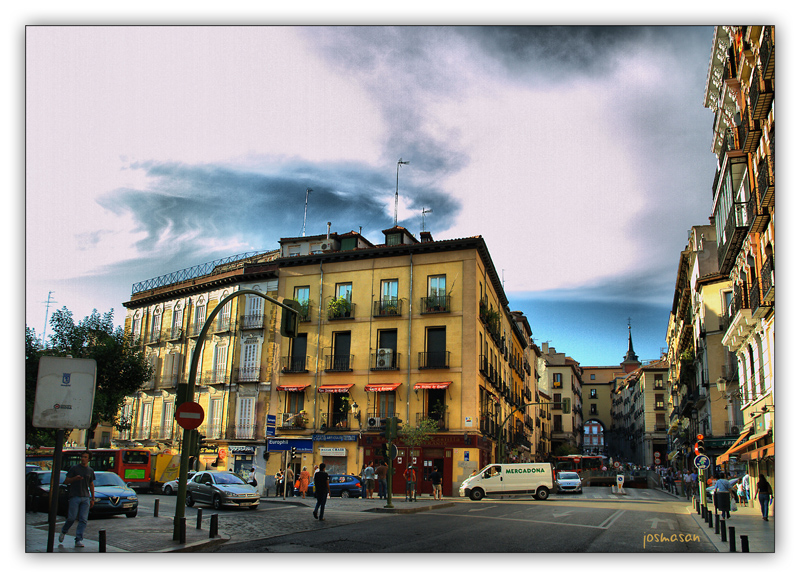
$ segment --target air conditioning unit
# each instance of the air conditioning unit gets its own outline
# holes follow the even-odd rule
[[[739,427],[735,426],[732,426],[731,429],[731,434],[734,435],[738,435],[740,432]]]
[[[380,348],[377,353],[376,368],[388,368],[392,367],[393,361],[393,350],[386,348]]]
[[[334,246],[332,242],[328,241],[324,242],[320,245],[320,250],[325,251],[333,250]]]
[[[372,416],[374,417],[368,417],[367,420],[367,427],[370,428],[379,428],[381,424],[380,423],[380,417],[376,417]]]

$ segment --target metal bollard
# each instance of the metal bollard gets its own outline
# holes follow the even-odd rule
[[[720,527],[721,541],[723,542],[727,542],[727,536],[726,523],[724,519],[722,519],[720,523]]]
[[[696,505],[696,510],[697,514],[700,514],[701,510],[701,502],[698,501]]]
[[[740,537],[741,541],[741,548],[742,552],[749,552],[749,539],[747,535],[743,535]]]
[[[729,532],[729,551],[732,552],[736,552],[735,541],[735,527],[730,527],[728,528]]]
[[[99,552],[104,553],[106,552],[106,530],[100,530],[99,533]]]
[[[708,526],[709,528],[713,528],[714,526],[714,519],[712,514],[709,510],[708,521]],[[717,514],[716,514],[717,516],[719,515]]]
[[[720,532],[720,518],[719,514],[716,514],[715,517],[715,534],[719,534]]]
[[[154,504],[154,517],[159,517],[159,499],[155,499]]]
[[[197,516],[196,529],[202,529],[202,518],[203,512],[202,508],[198,508],[197,511]]]
[[[181,516],[179,526],[179,544],[186,544],[186,518]]]
[[[218,534],[218,514],[214,514],[211,516],[211,520],[209,532],[209,538],[215,538]]]

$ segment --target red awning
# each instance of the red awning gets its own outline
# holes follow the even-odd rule
[[[397,389],[402,383],[385,383],[383,384],[370,384],[365,386],[365,391],[370,392],[384,392],[393,391]]]
[[[298,392],[302,391],[311,384],[305,384],[303,385],[278,385],[277,388],[279,390],[293,392]]]
[[[743,440],[748,436],[749,436],[752,430],[751,428],[748,428],[743,431],[739,437],[730,447],[726,452],[721,455],[717,457],[715,461],[717,465],[721,465],[728,461],[732,453],[737,453],[739,449],[743,444]]]
[[[451,380],[447,382],[419,382],[415,384],[414,389],[446,389],[452,382]]]
[[[349,384],[322,385],[318,387],[318,391],[324,393],[347,393],[354,384]]]

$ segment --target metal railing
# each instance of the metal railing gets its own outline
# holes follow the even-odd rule
[[[450,295],[431,295],[433,296],[422,297],[420,300],[420,313],[424,314],[444,312],[450,312]]]
[[[282,373],[303,373],[308,372],[308,364],[309,356],[302,357],[300,356],[284,356],[282,359]]]
[[[283,413],[280,417],[280,421],[277,425],[277,429],[290,429],[294,430],[299,429],[306,429],[307,427],[308,420],[305,415],[298,415],[295,413]]]
[[[326,355],[325,360],[325,372],[345,372],[353,370],[353,363],[354,355],[350,354],[351,355]]]
[[[236,439],[245,439],[250,440],[256,438],[255,432],[256,428],[255,424],[239,424],[234,428],[233,437]]]
[[[373,302],[373,316],[375,317],[398,316],[402,314],[402,301],[396,298],[387,298],[379,300]]]
[[[333,430],[346,430],[350,429],[349,425],[350,419],[350,414],[347,412],[334,412],[332,413],[324,413],[320,414],[321,420],[320,426],[322,429]]]
[[[444,369],[449,368],[450,360],[450,351],[431,351],[429,352],[419,352],[419,369]]]
[[[233,369],[232,381],[237,383],[250,382],[257,382],[261,380],[263,375],[265,376],[266,367],[261,365],[248,365],[242,366]]]
[[[262,329],[266,327],[268,323],[266,315],[260,314],[251,314],[249,315],[244,315],[240,317],[240,327],[242,330],[249,329]]]
[[[392,353],[382,352],[384,353],[372,353],[370,359],[370,366],[373,371],[390,370],[395,370],[399,369],[399,364],[400,354],[394,350]]]

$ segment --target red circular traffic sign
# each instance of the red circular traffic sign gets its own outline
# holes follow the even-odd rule
[[[176,415],[176,420],[181,427],[188,430],[195,429],[204,422],[204,411],[200,404],[193,402],[184,402],[177,408]]]

